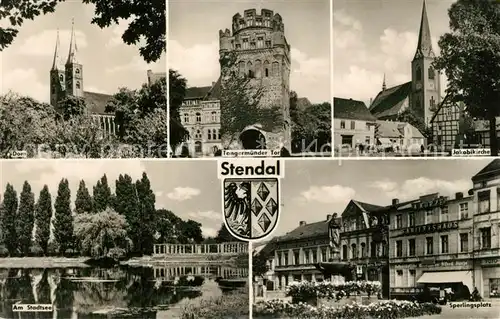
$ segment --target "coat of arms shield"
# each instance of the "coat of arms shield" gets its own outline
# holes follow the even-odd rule
[[[277,178],[246,178],[237,179],[233,178],[223,179],[224,196],[223,200],[224,210],[224,218],[226,226],[232,235],[237,238],[246,241],[264,238],[272,232],[277,223],[280,211],[279,188],[279,183]]]

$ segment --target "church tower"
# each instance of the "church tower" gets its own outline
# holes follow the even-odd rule
[[[278,135],[286,149],[291,150],[290,91],[290,47],[285,36],[283,19],[279,14],[267,9],[261,9],[259,13],[255,8],[244,11],[242,16],[239,12],[232,17],[232,32],[228,29],[219,31],[220,51],[221,56],[227,52],[236,52],[238,59],[238,66],[239,72],[251,78],[251,83],[257,87],[263,87],[264,91],[260,101],[262,107],[280,106],[284,122],[277,125],[271,130]],[[221,116],[224,116],[224,110],[221,108]]]
[[[74,27],[74,23],[73,21],[72,26],[70,45],[68,57],[65,65],[66,87],[66,95],[71,95],[77,97],[83,97],[83,73],[82,66],[77,60],[76,53],[77,55],[77,47],[75,34]]]
[[[417,115],[423,119],[428,126],[435,110],[436,111],[441,99],[440,90],[440,74],[433,68],[432,64],[435,58],[435,54],[432,47],[432,41],[428,19],[426,9],[426,4],[424,0],[421,19],[417,49],[412,64],[412,84],[411,107]]]
[[[59,31],[57,31],[57,35],[55,48],[52,67],[50,71],[50,104],[55,107],[56,107],[59,100],[64,96],[65,86],[65,72],[60,62],[61,62],[59,53],[60,49]]]

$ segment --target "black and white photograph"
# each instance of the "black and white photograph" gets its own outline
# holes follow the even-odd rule
[[[224,225],[220,199],[223,194],[215,162],[124,160],[67,160],[35,161],[24,159],[1,161],[0,222],[0,318],[7,318],[228,318],[249,318],[249,243],[234,239]]]
[[[168,157],[168,129],[166,71],[166,3],[162,1],[147,1],[134,5],[128,5],[129,1],[121,0],[111,2],[101,0],[33,1],[3,1],[8,4],[1,5],[0,48],[2,57],[0,67],[0,158],[75,158]]]
[[[169,2],[169,36],[168,43],[170,138],[171,156],[187,158],[216,157],[324,156],[331,157],[331,27],[331,0],[295,1],[186,1],[174,0]]]
[[[324,160],[287,161],[287,173],[281,184],[284,197],[280,222],[272,237],[253,245],[253,318],[388,318],[397,313],[398,318],[497,318],[500,311],[500,242],[499,230],[500,193],[498,186],[500,179],[500,159],[476,159],[354,160],[340,162]]]
[[[334,149],[337,156],[364,156],[387,157],[414,156],[498,156],[499,116],[500,88],[499,27],[500,7],[497,0],[409,0],[405,1],[389,0],[359,1],[334,0],[333,33]]]

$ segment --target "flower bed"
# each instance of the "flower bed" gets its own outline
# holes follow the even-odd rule
[[[353,295],[365,294],[369,297],[378,294],[381,290],[381,282],[361,281],[353,281],[342,283],[333,283],[328,281],[320,282],[312,282],[304,281],[302,282],[292,282],[287,288],[286,295],[292,298],[293,303],[315,301],[319,298],[339,300],[344,297],[349,297]]]
[[[426,315],[433,315],[441,313],[441,307],[431,303],[418,303],[406,301],[382,301],[366,305],[355,304],[338,307],[316,307],[303,303],[294,304],[279,300],[257,302],[253,308],[253,318],[263,319],[266,318],[307,318],[328,319],[332,318],[353,319],[369,319],[378,318],[391,319],[415,317]]]

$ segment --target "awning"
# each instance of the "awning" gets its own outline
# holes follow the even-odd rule
[[[474,288],[473,286],[472,273],[471,271],[450,271],[448,272],[428,272],[424,273],[417,281],[417,283],[428,284],[456,283],[461,283],[468,287],[471,294]]]

